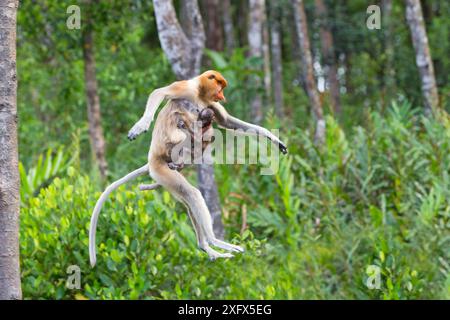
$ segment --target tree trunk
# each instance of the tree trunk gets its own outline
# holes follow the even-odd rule
[[[22,299],[20,276],[19,251],[19,218],[20,202],[18,162],[17,121],[17,106],[16,45],[16,19],[18,0],[0,0],[0,117],[0,300]]]
[[[263,31],[264,15],[265,7],[264,0],[249,0],[249,22],[248,31],[249,53],[250,57],[263,58]],[[251,103],[251,114],[252,118],[255,123],[260,123],[263,115],[262,110],[262,98],[260,94],[256,93]],[[259,90],[261,85],[261,80],[257,75],[251,81],[254,86]]]
[[[186,0],[182,2],[185,18],[183,22],[184,32],[179,23],[172,1],[160,0],[153,0],[159,38],[163,49],[171,64],[172,69],[179,80],[192,78],[200,73],[200,69],[205,40],[205,34],[203,24],[198,5],[197,0]],[[217,185],[215,181],[213,165],[202,164],[197,166],[197,172],[199,188],[204,198],[211,215],[213,222],[213,227],[216,237],[223,238],[224,232],[224,228],[221,219],[221,211],[218,193]]]
[[[225,46],[228,53],[231,53],[235,47],[236,46],[234,32],[232,16],[231,11],[231,7],[230,0],[223,0],[221,1],[222,9],[222,14],[224,31],[225,39]]]
[[[248,12],[249,8],[249,4],[246,0],[244,1],[239,1],[237,5],[239,14],[238,13],[237,20],[238,28],[237,28],[239,44],[237,45],[240,47],[244,47],[248,45],[248,15],[244,14],[244,13]]]
[[[316,126],[315,139],[316,143],[321,144],[324,142],[325,134],[325,124],[322,107],[317,90],[316,83],[313,71],[313,64],[308,35],[307,21],[304,9],[304,5],[302,0],[292,0],[294,17],[298,40],[301,51],[302,67],[307,92],[316,121]]]
[[[328,19],[327,8],[323,0],[315,0],[315,6],[316,16],[319,21],[320,25],[320,29],[321,49],[324,63],[328,69],[327,76],[330,92],[330,99],[332,108],[335,114],[340,114],[341,110],[340,97],[340,90],[337,75],[337,66],[333,43],[333,37],[328,23]]]
[[[291,31],[289,34],[289,40],[290,38],[289,44],[290,60],[297,61],[296,65],[298,73],[295,74],[294,83],[297,82],[302,88],[306,93],[306,87],[304,77],[303,66],[301,62],[302,59],[300,51],[300,46],[298,37],[294,26],[294,28],[291,27],[292,21],[296,20],[291,9],[287,14],[286,20],[286,25]]]
[[[271,74],[270,51],[270,45],[269,26],[266,9],[264,4],[263,11],[263,17],[262,46],[263,59],[264,79],[264,87],[265,91],[266,101],[269,102],[271,98]]]
[[[346,95],[350,96],[355,92],[354,85],[352,81],[353,65],[352,61],[353,57],[350,51],[344,53],[342,61],[343,62],[344,70],[345,70],[344,77],[345,86],[346,92],[345,90]]]
[[[101,122],[100,101],[98,93],[98,86],[96,76],[96,68],[94,48],[94,43],[92,25],[93,21],[89,13],[87,13],[86,19],[86,25],[82,33],[85,82],[85,87],[87,102],[87,108],[89,127],[89,132],[91,147],[93,151],[102,180],[106,180],[108,166],[105,155],[105,147],[106,145]],[[92,4],[90,0],[85,3],[88,7]]]
[[[426,113],[430,113],[438,107],[439,101],[433,64],[430,53],[428,42],[421,6],[419,0],[406,0],[406,18],[410,29],[412,40],[416,55],[416,64],[419,69],[422,85],[422,91],[424,99]]]
[[[271,47],[272,65],[271,63],[272,71],[273,95],[274,99],[275,111],[280,120],[283,116],[283,86],[282,63],[281,33],[280,26],[281,12],[279,4],[274,2],[270,2],[270,27]]]
[[[391,99],[395,96],[396,88],[395,74],[394,61],[394,52],[392,35],[394,34],[393,26],[392,21],[392,0],[383,0],[382,3],[383,20],[384,38],[384,49],[386,56],[385,73],[384,71],[383,90],[384,94],[383,101],[383,108],[389,105]]]
[[[203,0],[203,6],[206,12],[206,48],[217,51],[223,51],[224,47],[223,30],[220,21],[220,17],[222,16],[220,8],[220,0]]]

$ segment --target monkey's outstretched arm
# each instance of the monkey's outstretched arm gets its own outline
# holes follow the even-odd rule
[[[260,126],[248,123],[243,121],[228,114],[224,107],[219,103],[214,103],[209,106],[215,113],[215,118],[219,126],[227,129],[231,129],[235,130],[239,129],[243,130],[242,134],[249,135],[253,135],[258,134],[266,137],[274,143],[277,144],[280,150],[283,154],[287,154],[287,148],[285,144],[277,137],[268,130]]]
[[[133,140],[139,135],[144,132],[148,131],[152,121],[159,106],[163,101],[165,99],[184,98],[188,99],[192,99],[192,90],[190,90],[190,86],[188,81],[177,81],[168,86],[154,90],[150,95],[147,101],[145,112],[138,122],[132,127],[128,134],[128,139]]]

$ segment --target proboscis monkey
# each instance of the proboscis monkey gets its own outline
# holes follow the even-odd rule
[[[287,153],[287,148],[279,139],[268,130],[262,127],[248,123],[231,116],[218,101],[225,101],[223,90],[227,85],[227,81],[219,72],[211,70],[191,79],[175,82],[168,86],[154,90],[149,96],[143,117],[132,127],[128,134],[128,139],[133,140],[139,135],[148,130],[159,105],[167,98],[168,102],[158,115],[153,131],[153,135],[148,156],[148,163],[109,185],[103,193],[97,202],[92,215],[89,236],[89,249],[91,266],[96,264],[95,236],[98,217],[101,208],[110,193],[121,185],[142,175],[149,174],[157,183],[165,188],[176,198],[185,205],[195,230],[199,248],[206,252],[211,259],[234,257],[231,253],[221,253],[210,247],[212,246],[233,252],[244,252],[243,248],[217,239],[213,233],[212,222],[208,208],[199,190],[190,184],[178,170],[180,168],[171,166],[171,155],[173,147],[184,141],[189,136],[180,126],[194,123],[203,109],[208,108],[214,112],[214,119],[220,127],[228,129],[240,129],[266,137],[278,146],[283,155]],[[184,99],[175,103],[173,99]],[[185,103],[186,99],[192,103]]]

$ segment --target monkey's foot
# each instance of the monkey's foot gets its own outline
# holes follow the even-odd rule
[[[218,239],[214,239],[208,243],[210,243],[212,245],[225,250],[235,252],[244,252],[244,250],[242,247],[225,242]]]
[[[228,253],[221,253],[216,251],[208,246],[207,246],[200,248],[208,254],[210,260],[215,260],[218,258],[230,258],[234,257],[232,254]]]

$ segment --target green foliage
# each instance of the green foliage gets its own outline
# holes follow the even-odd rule
[[[217,166],[217,178],[225,182],[230,175],[240,177],[222,186],[228,196],[225,204],[228,239],[246,246],[247,252],[230,260],[209,261],[204,253],[197,249],[195,236],[183,207],[176,203],[166,191],[138,192],[134,183],[118,189],[104,206],[99,222],[97,239],[98,263],[92,270],[88,264],[88,228],[91,211],[100,193],[88,178],[69,169],[68,178],[56,179],[23,209],[21,217],[21,246],[24,296],[28,298],[157,299],[218,299],[236,298],[262,299],[373,298],[382,299],[449,298],[449,267],[450,215],[450,122],[444,118],[437,120],[420,116],[406,104],[392,107],[385,119],[378,113],[370,113],[367,128],[357,127],[348,137],[332,117],[327,117],[327,140],[323,147],[315,147],[308,132],[294,132],[290,138],[290,155],[281,159],[280,168],[275,176],[259,176],[258,165]],[[65,287],[67,277],[66,270],[69,265],[78,265],[82,272],[82,290],[70,290]],[[370,266],[377,266],[381,272],[380,289],[368,289],[366,282],[371,274]],[[241,224],[244,213],[247,217],[247,231]]]
[[[226,90],[227,101],[228,100],[233,102],[232,106],[227,106],[231,113],[243,119],[248,119],[248,107],[257,92],[264,94],[253,79],[257,77],[261,78],[263,76],[260,70],[262,63],[262,59],[254,57],[246,57],[246,52],[245,48],[236,48],[228,58],[226,55],[227,54],[205,49],[206,56],[210,58],[214,68],[222,73],[227,80],[229,84]]]
[[[26,203],[26,201],[29,197],[36,196],[40,189],[48,185],[52,179],[66,171],[67,168],[74,162],[79,163],[79,138],[80,132],[79,130],[73,135],[73,144],[67,148],[60,147],[56,150],[49,148],[44,156],[43,154],[39,155],[37,163],[27,171],[22,162],[19,162],[19,169],[21,190],[20,188],[22,203]]]

